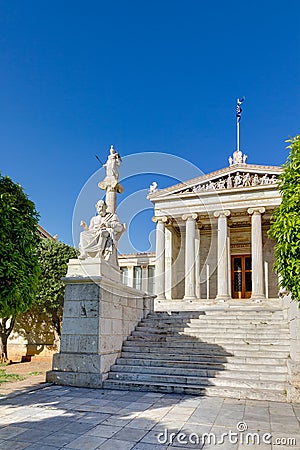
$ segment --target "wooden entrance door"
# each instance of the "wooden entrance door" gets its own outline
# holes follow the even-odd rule
[[[250,255],[241,255],[237,256],[232,256],[232,291],[232,298],[245,299],[251,297],[252,289],[252,261]]]

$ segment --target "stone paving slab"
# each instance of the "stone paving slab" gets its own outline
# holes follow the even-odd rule
[[[239,400],[223,398],[122,391],[54,386],[47,386],[42,389],[28,392],[13,397],[0,400],[0,450],[18,449],[37,450],[132,450],[201,449],[205,450],[216,449],[231,450],[254,449],[264,450],[291,449],[300,450],[300,405],[267,401]],[[255,441],[247,446],[244,441],[247,434],[253,439],[260,439],[259,444]],[[232,433],[236,434],[237,442],[228,440]],[[270,440],[263,443],[263,437]]]

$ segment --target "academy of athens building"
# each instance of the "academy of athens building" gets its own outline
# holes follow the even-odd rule
[[[162,303],[166,300],[178,300],[189,302],[199,300],[223,302],[232,299],[251,299],[257,302],[270,298],[278,298],[278,278],[273,269],[274,259],[274,242],[268,238],[268,231],[273,210],[281,203],[281,197],[278,188],[278,176],[283,171],[280,167],[264,165],[246,164],[246,157],[240,151],[236,151],[229,159],[229,165],[222,169],[170,187],[150,193],[148,197],[154,205],[154,215],[153,220],[156,224],[156,257],[152,254],[136,254],[119,256],[119,261],[123,277],[123,282],[156,294],[158,303]],[[152,277],[155,264],[155,287]]]

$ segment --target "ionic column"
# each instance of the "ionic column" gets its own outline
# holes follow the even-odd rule
[[[201,298],[200,285],[200,230],[196,228],[195,247],[195,290],[196,298],[199,299]]]
[[[203,226],[201,222],[197,221],[196,231],[195,240],[195,287],[196,285],[195,291],[196,297],[197,299],[201,299],[201,291],[200,274],[201,270],[200,269],[200,258],[201,242],[200,231]]]
[[[165,293],[165,225],[167,221],[167,217],[154,217],[153,220],[156,224],[156,248],[155,271],[155,292],[158,300],[166,300]]]
[[[167,226],[166,228],[165,226],[165,296],[169,301],[172,297],[172,229]]]
[[[195,222],[197,218],[197,214],[194,213],[189,215],[183,215],[182,217],[186,222],[186,229],[185,252],[185,292],[184,299],[189,300],[196,298],[195,291]]]
[[[128,266],[128,286],[133,287],[134,281],[134,266]]]
[[[215,211],[214,216],[218,218],[218,258],[217,265],[218,263],[217,282],[217,295],[216,299],[227,301],[230,297],[229,293],[228,278],[228,249],[227,251],[228,243],[227,239],[228,235],[228,230],[227,219],[230,215],[230,210],[225,210],[223,211]]]
[[[142,281],[141,290],[144,292],[148,292],[148,265],[143,265],[141,266],[142,270]]]
[[[262,234],[262,225],[261,216],[265,211],[265,207],[260,207],[256,208],[248,208],[248,214],[252,215],[251,222],[251,239],[252,261],[252,294],[251,299],[256,300],[265,298],[264,292],[264,288],[263,267],[263,257]]]

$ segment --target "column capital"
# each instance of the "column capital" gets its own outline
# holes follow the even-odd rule
[[[192,213],[188,214],[184,214],[182,217],[182,218],[184,221],[191,220],[196,220],[198,218],[198,214],[196,213]]]
[[[214,213],[214,217],[218,218],[221,217],[229,217],[231,214],[230,210],[221,210],[219,211],[215,211]]]
[[[256,215],[265,213],[265,207],[256,207],[252,208],[248,208],[247,212],[248,212],[249,215]]]
[[[168,221],[168,217],[166,216],[154,216],[153,218],[152,216],[152,221],[156,223],[159,222],[167,223]]]
[[[142,264],[141,267],[142,269],[146,270],[148,268],[148,264]]]

